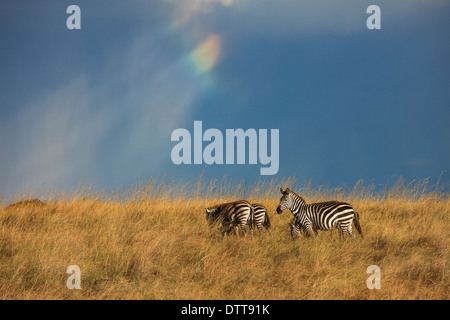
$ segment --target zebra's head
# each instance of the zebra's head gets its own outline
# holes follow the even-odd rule
[[[280,214],[285,210],[290,208],[292,204],[291,191],[289,188],[284,189],[280,188],[280,191],[282,195],[280,199],[280,201],[279,205],[276,210],[278,214]]]
[[[210,226],[212,226],[217,219],[218,215],[218,208],[216,207],[208,207],[210,208],[205,208],[206,218],[207,221]]]

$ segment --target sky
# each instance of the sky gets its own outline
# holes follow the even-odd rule
[[[107,2],[79,0],[69,1],[23,1],[4,0],[0,5],[0,196],[39,190],[72,190],[80,184],[89,184],[101,191],[134,184],[140,180],[165,176],[180,180],[194,179],[201,173],[206,180],[225,177],[251,182],[259,179],[261,164],[229,165],[175,165],[171,159],[171,150],[177,143],[170,140],[173,130],[184,128],[193,133],[194,121],[202,121],[203,129],[215,128],[225,133],[226,129],[279,129],[279,169],[276,175],[264,178],[286,178],[292,176],[315,185],[354,185],[361,179],[374,184],[384,184],[401,176],[408,180],[430,179],[448,183],[450,158],[450,2],[438,0],[400,0],[396,1],[326,0],[138,0]],[[368,6],[374,4],[381,8],[381,29],[369,30],[366,25]],[[81,10],[81,29],[68,30],[66,21],[72,15],[65,10],[75,3]]]

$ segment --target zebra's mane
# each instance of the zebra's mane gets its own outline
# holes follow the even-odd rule
[[[290,189],[290,193],[293,194],[293,195],[301,200],[301,202],[306,203],[306,202],[303,197],[302,197],[298,194],[295,192],[291,190]]]

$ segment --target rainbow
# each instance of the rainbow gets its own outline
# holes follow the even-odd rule
[[[177,81],[188,81],[187,87],[195,88],[201,92],[208,91],[212,89],[218,85],[216,80],[212,71],[217,65],[223,57],[223,40],[222,36],[216,33],[205,34],[203,31],[191,27],[192,21],[201,8],[202,4],[191,6],[187,3],[181,2],[177,4],[175,17],[168,26],[168,31],[180,39],[183,53],[180,61],[182,73]]]
[[[210,71],[217,63],[219,59],[221,52],[221,39],[219,35],[211,35],[201,43],[189,54],[188,59],[194,68],[194,72],[198,75]]]

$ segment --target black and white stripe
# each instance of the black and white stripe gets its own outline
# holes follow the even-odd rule
[[[267,209],[264,205],[257,203],[253,203],[252,205],[254,209],[254,217],[253,222],[261,235],[262,233],[262,227],[264,226],[267,231],[271,234],[271,231],[269,230],[271,226],[270,220]]]
[[[222,234],[229,233],[234,229],[237,235],[239,226],[244,235],[246,234],[245,228],[246,224],[252,232],[253,219],[254,217],[254,210],[252,205],[247,201],[243,200],[239,200],[233,202],[225,203],[206,208],[206,219],[211,227],[216,223],[222,223]]]
[[[337,228],[343,237],[349,235],[353,236],[352,227],[352,221],[358,233],[362,235],[362,231],[359,222],[359,215],[350,204],[344,202],[332,201],[308,204],[297,194],[287,188],[284,190],[280,188],[282,195],[279,206],[277,208],[277,213],[280,214],[286,209],[290,209],[294,216],[295,220],[291,225],[291,234],[297,236],[303,231],[307,237],[317,234],[317,230],[330,230]]]
[[[302,232],[304,228],[299,226],[299,224],[295,224],[296,220],[295,217],[289,224],[291,235],[294,239],[300,237]]]
[[[291,235],[294,239],[299,238],[302,234],[306,234],[306,230],[305,227],[300,224],[296,222],[296,218],[294,217],[288,224],[290,228]],[[317,230],[313,230],[315,234],[316,236],[317,234]]]

